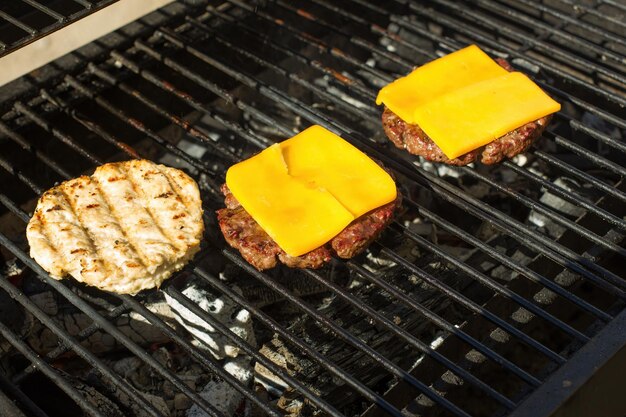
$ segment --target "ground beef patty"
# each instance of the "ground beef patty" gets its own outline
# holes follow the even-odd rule
[[[284,252],[243,208],[224,183],[221,190],[225,196],[226,208],[217,211],[217,216],[220,228],[228,244],[239,251],[243,258],[259,270],[271,269],[279,261],[292,268],[319,268],[330,261],[333,254],[343,258],[350,258],[362,252],[372,241],[376,239],[392,219],[395,211],[401,204],[401,193],[397,194],[396,200],[369,212],[355,220],[328,243],[301,256],[293,257]]]
[[[496,164],[507,158],[511,158],[518,154],[527,150],[530,146],[541,134],[551,119],[551,114],[535,121],[530,122],[483,146],[451,160],[441,150],[418,125],[406,123],[390,110],[386,106],[382,116],[382,123],[386,134],[396,147],[406,149],[409,153],[421,156],[430,161],[445,163],[450,165],[463,166],[475,161],[480,157],[482,163],[488,165]],[[502,59],[496,59],[499,65],[509,71],[514,71],[508,62]]]

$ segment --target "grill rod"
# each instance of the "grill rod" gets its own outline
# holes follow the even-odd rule
[[[534,308],[530,307],[528,307],[532,310]],[[570,333],[572,331],[570,328]]]
[[[5,291],[43,324],[62,340],[62,345],[69,346],[83,359],[91,366],[98,369],[106,378],[110,382],[127,395],[135,402],[138,403],[152,416],[158,417],[163,415],[132,386],[126,380],[121,378],[116,374],[98,358],[84,347],[73,337],[65,331],[53,320],[46,314],[32,301],[25,295],[15,287],[7,279],[0,279],[0,287]],[[38,367],[41,371],[41,367],[37,364]]]
[[[427,17],[431,19],[436,18],[437,22],[451,28],[461,31],[467,35],[479,40],[484,45],[488,45],[493,50],[500,50],[505,51],[511,56],[521,59],[525,59],[524,55],[513,49],[506,46],[502,43],[497,43],[473,30],[466,24],[458,20],[447,17],[433,9],[429,9]],[[563,79],[567,80],[588,90],[607,100],[622,106],[626,105],[626,98],[622,97],[575,77],[551,64],[537,60],[536,64],[543,69]],[[422,29],[402,18],[397,18],[393,15],[391,20],[407,29],[422,32]],[[411,3],[411,11],[421,16],[426,16],[425,12]],[[444,5],[454,9],[458,9],[455,4],[444,0],[434,0]],[[438,40],[442,43],[450,45],[458,42],[453,42],[447,39],[442,38]]]
[[[556,247],[562,253],[582,264],[586,267],[600,272],[604,279],[610,280],[611,284],[621,286],[626,285],[623,280],[596,264],[580,257],[568,249],[547,239],[529,228],[491,208],[478,200],[468,196],[452,187],[446,182],[435,176],[426,172],[402,172],[408,177],[419,182],[424,182],[422,176],[427,178],[425,183],[427,186],[433,184],[439,185],[446,194],[454,195],[450,202],[457,205],[456,198],[460,197],[482,209],[488,217],[495,216],[509,226],[504,231],[519,240],[517,232],[532,236],[535,239],[543,243],[542,251],[549,253],[561,264],[569,268],[575,268],[577,272],[597,282],[602,280],[586,270],[579,268],[567,261],[563,261],[564,257],[551,248]],[[346,132],[356,137],[359,137],[348,128],[317,113],[313,113],[303,104],[270,86],[257,80],[251,80],[246,76],[231,69],[218,62],[194,48],[171,31],[158,29],[156,32],[161,34],[165,38],[199,58],[232,76],[272,99],[276,99],[276,94],[281,102],[297,113],[314,123],[318,123],[336,132]],[[389,157],[377,152],[377,157],[388,164],[398,166],[395,160],[391,162]],[[367,139],[360,138],[359,143],[373,150]],[[517,231],[512,233],[511,226]],[[469,205],[463,208],[469,210]],[[406,159],[405,154],[401,158]]]
[[[149,365],[182,392],[191,399],[202,409],[210,415],[216,417],[224,417],[224,415],[217,410],[206,400],[194,391],[190,390],[184,382],[178,377],[172,374],[162,365],[118,329],[99,314],[96,310],[83,300],[75,295],[72,291],[60,282],[53,279],[31,258],[22,251],[9,239],[2,233],[0,233],[0,243],[37,274],[41,280],[52,287],[81,311],[86,314],[104,330],[125,346],[126,348],[138,357],[145,363]],[[36,361],[32,360],[29,356],[25,355],[42,370],[44,365],[48,367],[50,366],[38,357]]]
[[[610,221],[623,227],[626,226],[626,223],[620,219],[605,212],[596,209],[595,207],[589,206],[587,208],[592,210],[599,215],[604,218]],[[521,174],[526,176],[531,179],[536,181],[540,179],[530,173],[525,171],[520,171]],[[569,193],[566,193],[557,188],[557,192],[559,192],[566,198],[570,198]],[[596,235],[596,242],[600,242],[599,238]],[[605,245],[610,245],[610,243],[604,242]],[[612,249],[615,249],[614,245]]]
[[[0,335],[6,340],[25,357],[39,368],[43,374],[51,380],[86,412],[93,417],[106,417],[80,394],[69,382],[66,378],[44,361],[11,331],[4,323],[0,322]],[[4,236],[0,234],[0,240]]]
[[[485,355],[512,372],[531,385],[538,386],[542,383],[493,351],[485,347],[479,342],[465,334],[462,330],[456,328],[428,310],[420,307],[419,312],[447,331],[456,335]],[[488,386],[462,369],[457,367],[442,356],[431,350],[416,339],[410,336],[407,340],[423,352],[427,353],[459,375],[476,384],[483,389],[492,390]],[[342,297],[347,297],[354,306],[359,309],[364,309],[365,307],[346,293],[317,274],[309,271],[309,275],[331,289],[337,289]],[[375,320],[380,322],[387,326],[391,325],[396,333],[403,337],[407,337],[406,332],[392,325],[389,321],[371,310],[370,309],[363,310]],[[513,403],[495,391],[487,392],[510,409]],[[151,312],[142,307],[142,312],[137,311],[138,304],[129,297],[122,297],[123,302],[133,305],[135,310],[152,322],[143,311]],[[546,348],[525,336],[524,340],[532,342],[531,345],[538,345],[545,352]],[[18,212],[26,223],[29,217],[23,212]],[[427,280],[435,285],[436,278],[429,275]],[[167,330],[168,335],[173,338],[171,330]],[[561,358],[557,355],[557,361],[562,362]],[[421,277],[426,273],[422,271]],[[158,328],[163,329],[164,324]],[[212,366],[211,371],[216,371]],[[215,327],[216,323],[210,323]],[[40,191],[34,189],[36,193]],[[417,306],[412,303],[412,307]],[[190,353],[194,354],[193,349]]]

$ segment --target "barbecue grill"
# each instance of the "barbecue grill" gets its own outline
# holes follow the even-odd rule
[[[428,1],[307,0],[289,1],[203,0],[175,2],[0,89],[0,312],[0,414],[12,416],[317,415],[476,416],[624,415],[626,404],[618,379],[626,368],[626,242],[625,134],[626,74],[626,7],[621,1],[522,0]],[[228,166],[315,123],[337,133],[393,171],[404,197],[403,209],[389,229],[362,256],[317,271],[280,268],[262,274],[249,265],[217,233],[214,211],[224,205],[218,189]],[[133,297],[104,294],[69,280],[55,281],[29,257],[24,230],[39,195],[55,183],[90,172],[100,163],[143,157],[184,169],[198,181],[204,198],[206,234],[201,251],[191,264],[156,290]],[[374,97],[380,87],[418,65],[472,43],[528,74],[564,107],[530,151],[498,166],[447,167],[429,163],[396,149],[384,138]],[[202,285],[214,299],[231,306],[255,333],[241,332],[188,294],[191,283]],[[230,412],[201,385],[191,384],[159,352],[204,374],[204,382],[238,400]],[[1,6],[1,54],[23,45],[24,36],[6,27],[32,28]],[[59,15],[47,1],[21,0],[11,7],[32,9],[58,22],[42,31],[29,30],[29,39],[73,20]],[[196,333],[155,311],[150,303],[164,300],[196,318]],[[150,381],[163,390],[149,393],[115,361],[119,358],[150,370]],[[216,357],[198,334],[204,328],[238,354]],[[242,377],[226,365],[235,355],[256,377]],[[112,2],[75,2],[91,12]]]

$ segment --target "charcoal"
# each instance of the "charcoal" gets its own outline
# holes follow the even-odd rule
[[[206,312],[222,323],[238,336],[253,346],[256,344],[252,323],[252,319],[248,311],[241,308],[227,297],[216,294],[198,281],[192,278],[181,292]],[[207,350],[218,360],[228,357],[236,357],[240,352],[240,348],[235,345],[225,336],[208,324],[166,293],[165,296],[168,303],[175,315],[178,322],[203,344],[198,345]]]

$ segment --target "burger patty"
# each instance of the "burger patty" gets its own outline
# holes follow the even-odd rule
[[[382,206],[367,213],[355,220],[329,242],[301,256],[293,257],[285,253],[244,209],[224,183],[221,190],[225,196],[226,208],[217,211],[217,216],[220,228],[228,244],[239,251],[244,259],[259,270],[272,269],[279,261],[292,268],[308,268],[317,269],[329,262],[334,254],[342,258],[350,258],[362,252],[371,242],[377,238],[384,229],[391,221],[394,213],[401,203],[401,194],[399,193],[394,201]]]
[[[198,250],[204,228],[200,195],[196,182],[180,170],[142,160],[133,160],[125,162],[111,163],[98,167],[92,176],[82,176],[65,182],[45,192],[39,200],[26,231],[32,257],[56,280],[70,275],[80,282],[117,293],[134,294],[145,289],[157,287],[175,271],[180,270]]]
[[[463,166],[476,161],[479,157],[482,163],[488,165],[499,163],[504,159],[512,157],[527,150],[534,141],[539,138],[553,116],[549,115],[526,124],[498,138],[484,146],[450,160],[427,134],[417,125],[407,123],[385,106],[382,118],[382,122],[385,133],[397,148],[406,149],[409,153],[421,156],[430,161],[445,163],[450,165]],[[504,59],[495,59],[507,71],[513,71],[513,67]]]

